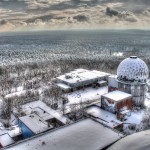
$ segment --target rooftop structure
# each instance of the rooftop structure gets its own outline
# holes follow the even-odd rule
[[[50,127],[48,123],[49,122],[47,122],[42,118],[37,115],[38,114],[33,113],[32,114],[25,116],[19,118],[19,124],[23,123],[29,130],[35,134],[36,134],[40,133],[49,129]],[[22,126],[21,124],[20,126]]]
[[[58,84],[57,85],[63,90],[65,90],[75,88],[87,86],[91,84],[96,83],[101,80],[105,79],[110,75],[107,73],[94,70],[90,71],[91,70],[81,69],[77,69],[73,71],[64,75],[60,75],[62,76],[57,77]]]
[[[1,134],[0,137],[0,148],[2,148],[9,145],[14,143],[14,141],[10,136],[8,133],[3,133],[5,134]]]
[[[106,94],[102,95],[101,100],[101,107],[106,110],[116,114],[118,119],[120,119],[124,118],[124,114],[125,115],[131,111],[132,107],[132,95],[121,91],[115,90],[117,91],[110,92]]]
[[[102,94],[103,98],[106,98],[115,102],[118,102],[132,97],[132,95],[121,91],[115,90],[117,91],[114,91],[107,93],[103,95]]]
[[[19,150],[23,148],[26,149],[31,150],[35,149],[40,150],[42,149],[47,150],[51,149],[54,150],[93,150],[102,149],[117,141],[118,140],[123,137],[123,135],[114,131],[109,128],[105,127],[99,123],[91,119],[86,119],[81,121],[80,121],[68,126],[62,128],[53,132],[48,132],[38,137],[38,136],[29,140],[25,142],[21,142],[20,144],[12,146],[13,147],[8,148],[8,150]]]
[[[136,106],[143,106],[144,104],[145,97],[146,91],[146,85],[149,73],[148,67],[147,66],[144,61],[140,59],[135,56],[131,56],[131,57],[126,59],[122,61],[118,67],[117,71],[118,89],[125,92],[132,94],[133,98],[132,99],[133,104]]]
[[[32,112],[36,112],[36,114],[37,114],[42,118],[45,120],[52,119],[50,118],[55,118],[60,122],[63,124],[67,124],[68,120],[69,119],[58,112],[47,106],[46,104],[39,100],[40,101],[36,101],[28,103],[22,106],[23,111],[26,115],[30,115]]]
[[[87,113],[92,116],[99,122],[111,128],[115,128],[124,126],[123,125],[123,122],[119,121],[121,120],[116,119],[116,115],[107,111],[106,111],[95,105],[94,107],[94,105],[92,106],[91,106],[86,109],[86,113]]]
[[[10,136],[8,132],[5,128],[1,122],[0,124],[0,149],[4,147],[14,143],[14,141],[11,136]]]

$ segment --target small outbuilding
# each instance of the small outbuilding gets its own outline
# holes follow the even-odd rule
[[[14,141],[10,136],[8,133],[1,134],[0,132],[1,136],[0,134],[0,149],[9,145],[13,144],[14,142]]]
[[[117,91],[110,92],[101,96],[101,107],[106,110],[116,114],[118,119],[121,119],[127,114],[131,111],[132,107],[132,95],[121,91],[115,90]]]

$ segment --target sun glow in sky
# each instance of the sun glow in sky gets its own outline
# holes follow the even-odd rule
[[[40,30],[63,29],[94,29],[111,28],[115,29],[134,28],[147,29],[150,25],[150,0],[0,0],[0,31],[11,31],[34,30]]]

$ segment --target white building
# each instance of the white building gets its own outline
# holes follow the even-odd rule
[[[64,75],[62,75],[58,77],[57,78],[57,82],[58,82],[57,84],[62,90],[67,92],[69,91],[73,91],[81,88],[86,87],[93,85],[94,87],[94,84],[100,84],[98,85],[103,84],[108,82],[105,81],[109,78],[108,77],[110,74],[104,72],[93,70],[79,69],[77,69],[73,71]],[[102,81],[103,79],[103,82],[98,82],[101,81]]]

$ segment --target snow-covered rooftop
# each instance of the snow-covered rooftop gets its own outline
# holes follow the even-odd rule
[[[100,78],[108,76],[110,74],[103,72],[94,70],[90,71],[92,70],[81,69],[77,69],[73,71],[64,75],[62,75],[56,78],[59,79],[61,81],[63,81],[70,84],[74,84],[77,83],[91,80]]]
[[[34,113],[31,114],[26,116],[24,116],[19,118],[19,120],[21,120],[33,133],[37,134],[47,130],[50,128],[47,122],[45,121],[40,117]],[[52,129],[52,126],[51,127]]]
[[[20,127],[18,125],[16,126],[12,126],[8,131],[9,136],[10,134],[10,137],[14,137],[22,134]]]
[[[32,150],[36,149],[37,150],[50,150],[48,149],[55,150],[96,150],[104,148],[109,145],[120,139],[123,135],[118,133],[114,131],[109,128],[105,127],[99,123],[91,119],[86,119],[81,121],[52,132],[48,132],[42,135],[26,141],[12,147],[11,147],[7,149],[14,150],[18,150],[23,149]]]
[[[39,100],[40,101],[36,101],[28,103],[22,106],[23,110],[29,114],[32,112],[30,111],[32,111],[36,108],[40,108],[48,113],[50,117],[56,118],[58,120],[64,124],[66,124],[68,122],[68,118],[64,116],[59,112],[55,110],[54,110],[46,105],[46,104]],[[47,120],[46,118],[45,120]],[[44,117],[43,118],[44,120]]]
[[[53,116],[44,110],[39,107],[36,107],[31,110],[34,111],[37,115],[41,117],[42,119],[47,120],[54,118]]]
[[[3,147],[7,146],[14,143],[14,140],[8,135],[10,134],[5,133],[7,134],[0,135],[0,143],[2,146]]]
[[[115,90],[117,91],[113,91],[106,94],[102,95],[104,97],[112,100],[117,102],[125,99],[133,97],[132,96],[132,95],[121,91]]]
[[[97,118],[97,122],[98,121],[112,128],[114,128],[122,124],[122,122],[117,119],[116,120],[116,115],[107,111],[104,110],[97,106],[92,106],[86,109],[86,111],[87,113]]]

